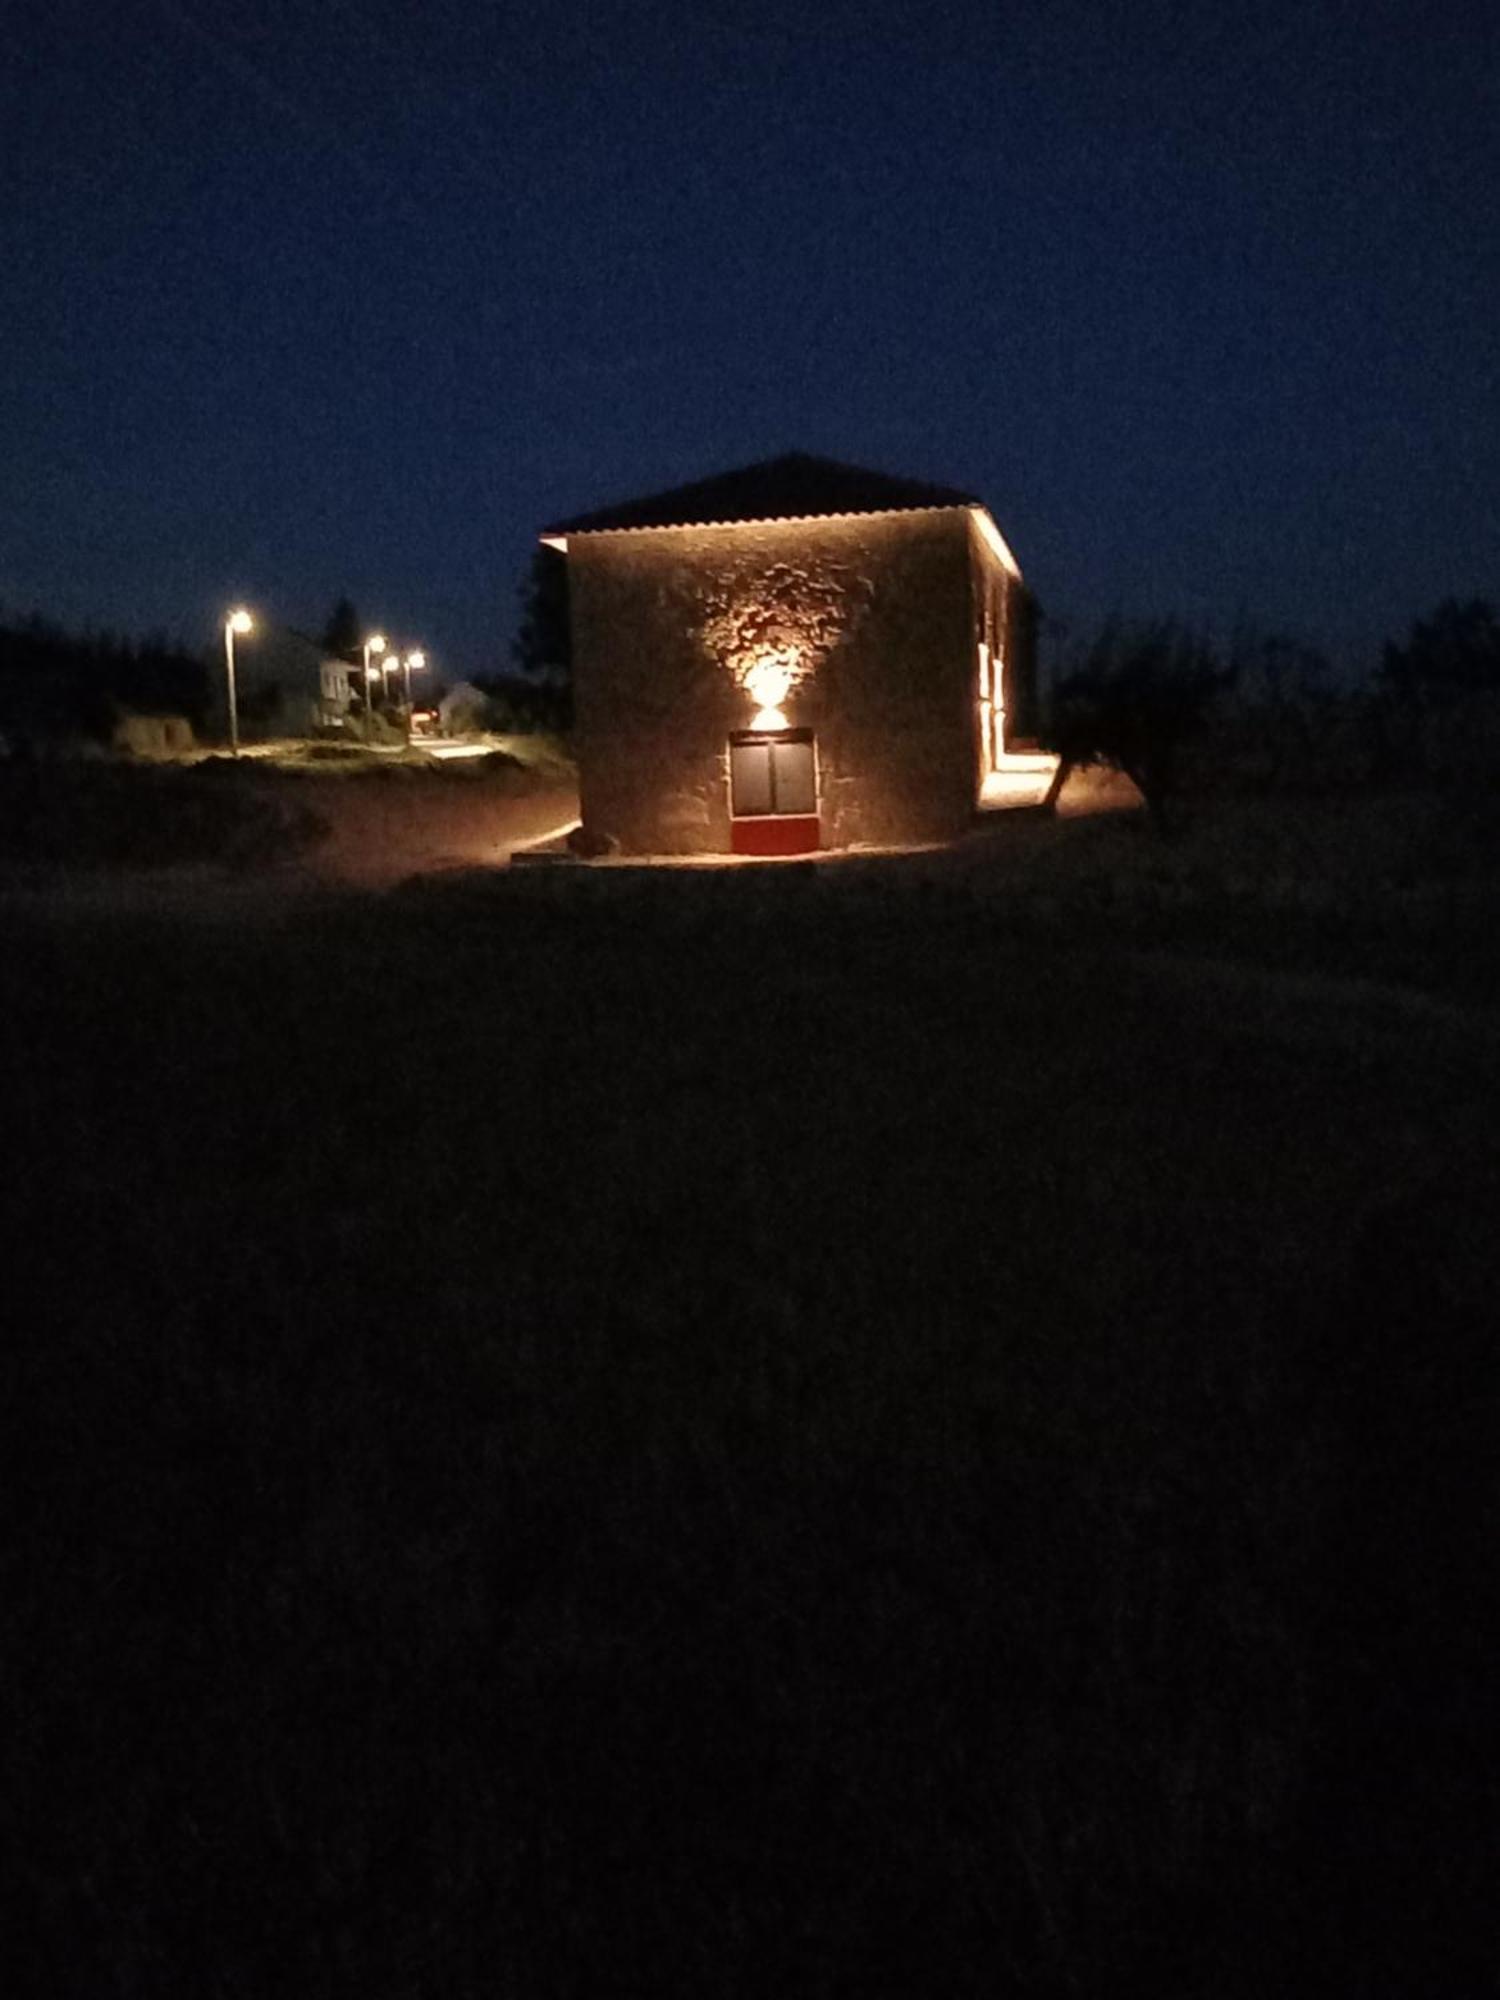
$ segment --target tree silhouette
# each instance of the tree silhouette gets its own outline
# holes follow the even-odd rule
[[[104,741],[121,713],[182,715],[201,728],[208,710],[209,672],[203,660],[160,633],[140,641],[102,632],[71,633],[36,615],[14,620],[0,616],[0,736],[18,745],[77,737]]]
[[[561,552],[542,545],[534,553],[520,588],[521,619],[511,646],[512,659],[521,673],[531,678],[564,681],[571,679],[572,654],[566,559]]]
[[[1451,598],[1443,601],[1428,619],[1414,621],[1406,645],[1386,644],[1379,678],[1403,700],[1443,703],[1486,690],[1500,690],[1500,622],[1492,605],[1478,598],[1464,602]]]
[[[363,626],[355,607],[347,597],[340,597],[329,616],[321,633],[320,643],[328,654],[351,662],[359,656],[365,635]]]
[[[1058,684],[1051,738],[1061,762],[1050,796],[1055,798],[1068,771],[1079,765],[1106,763],[1127,774],[1139,790],[1155,825],[1164,829],[1179,789],[1181,752],[1187,741],[1203,729],[1214,701],[1235,679],[1235,668],[1221,666],[1208,643],[1171,620],[1137,626],[1111,620],[1089,647],[1080,666]]]

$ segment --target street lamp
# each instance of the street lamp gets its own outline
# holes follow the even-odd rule
[[[393,653],[380,663],[383,706],[388,715],[391,705],[389,692],[390,676],[400,671],[400,657]]]
[[[225,618],[224,629],[228,715],[232,755],[237,756],[239,751],[234,640],[236,635],[245,635],[253,630],[253,619],[247,610],[242,607],[231,611]]]
[[[410,743],[412,732],[412,703],[411,672],[424,670],[427,664],[425,654],[422,650],[413,650],[404,657],[403,666],[407,738]]]
[[[370,689],[376,670],[372,670],[370,663],[372,653],[378,654],[386,651],[387,641],[382,634],[376,633],[368,637],[363,643],[364,699],[367,724],[371,721],[372,711]]]

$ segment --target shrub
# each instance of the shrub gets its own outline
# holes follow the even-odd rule
[[[144,715],[127,713],[119,716],[112,731],[111,748],[127,755],[142,758],[169,758],[184,754],[192,749],[194,741],[192,726],[186,717],[171,715]]]
[[[532,678],[521,675],[501,675],[483,678],[478,684],[488,698],[488,726],[512,734],[566,734],[572,724],[572,691],[570,681],[556,678]]]
[[[1440,706],[1475,694],[1500,693],[1500,622],[1493,607],[1484,600],[1447,599],[1426,620],[1414,621],[1406,645],[1386,644],[1379,676],[1402,702]]]
[[[361,745],[397,746],[405,742],[405,729],[383,710],[372,709],[367,716],[363,711],[351,709],[345,720],[345,730],[350,740]]]

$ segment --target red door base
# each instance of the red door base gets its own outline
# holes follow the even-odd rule
[[[799,854],[817,851],[820,846],[820,824],[816,814],[734,818],[731,822],[731,851],[736,854],[770,856]]]

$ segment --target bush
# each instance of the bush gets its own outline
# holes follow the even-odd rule
[[[564,735],[572,728],[572,700],[571,685],[567,680],[531,678],[521,675],[505,675],[486,678],[478,684],[488,698],[490,727],[507,733]]]
[[[1481,693],[1500,694],[1500,623],[1493,607],[1480,598],[1464,602],[1448,598],[1425,620],[1414,621],[1406,645],[1386,644],[1379,678],[1402,702],[1438,706]]]
[[[404,727],[390,717],[386,711],[373,708],[368,715],[352,708],[345,720],[345,730],[351,740],[359,745],[395,747],[404,744],[406,736]]]
[[[111,747],[127,755],[140,758],[170,758],[190,752],[194,745],[192,724],[183,716],[122,714],[117,720],[112,734]]]

